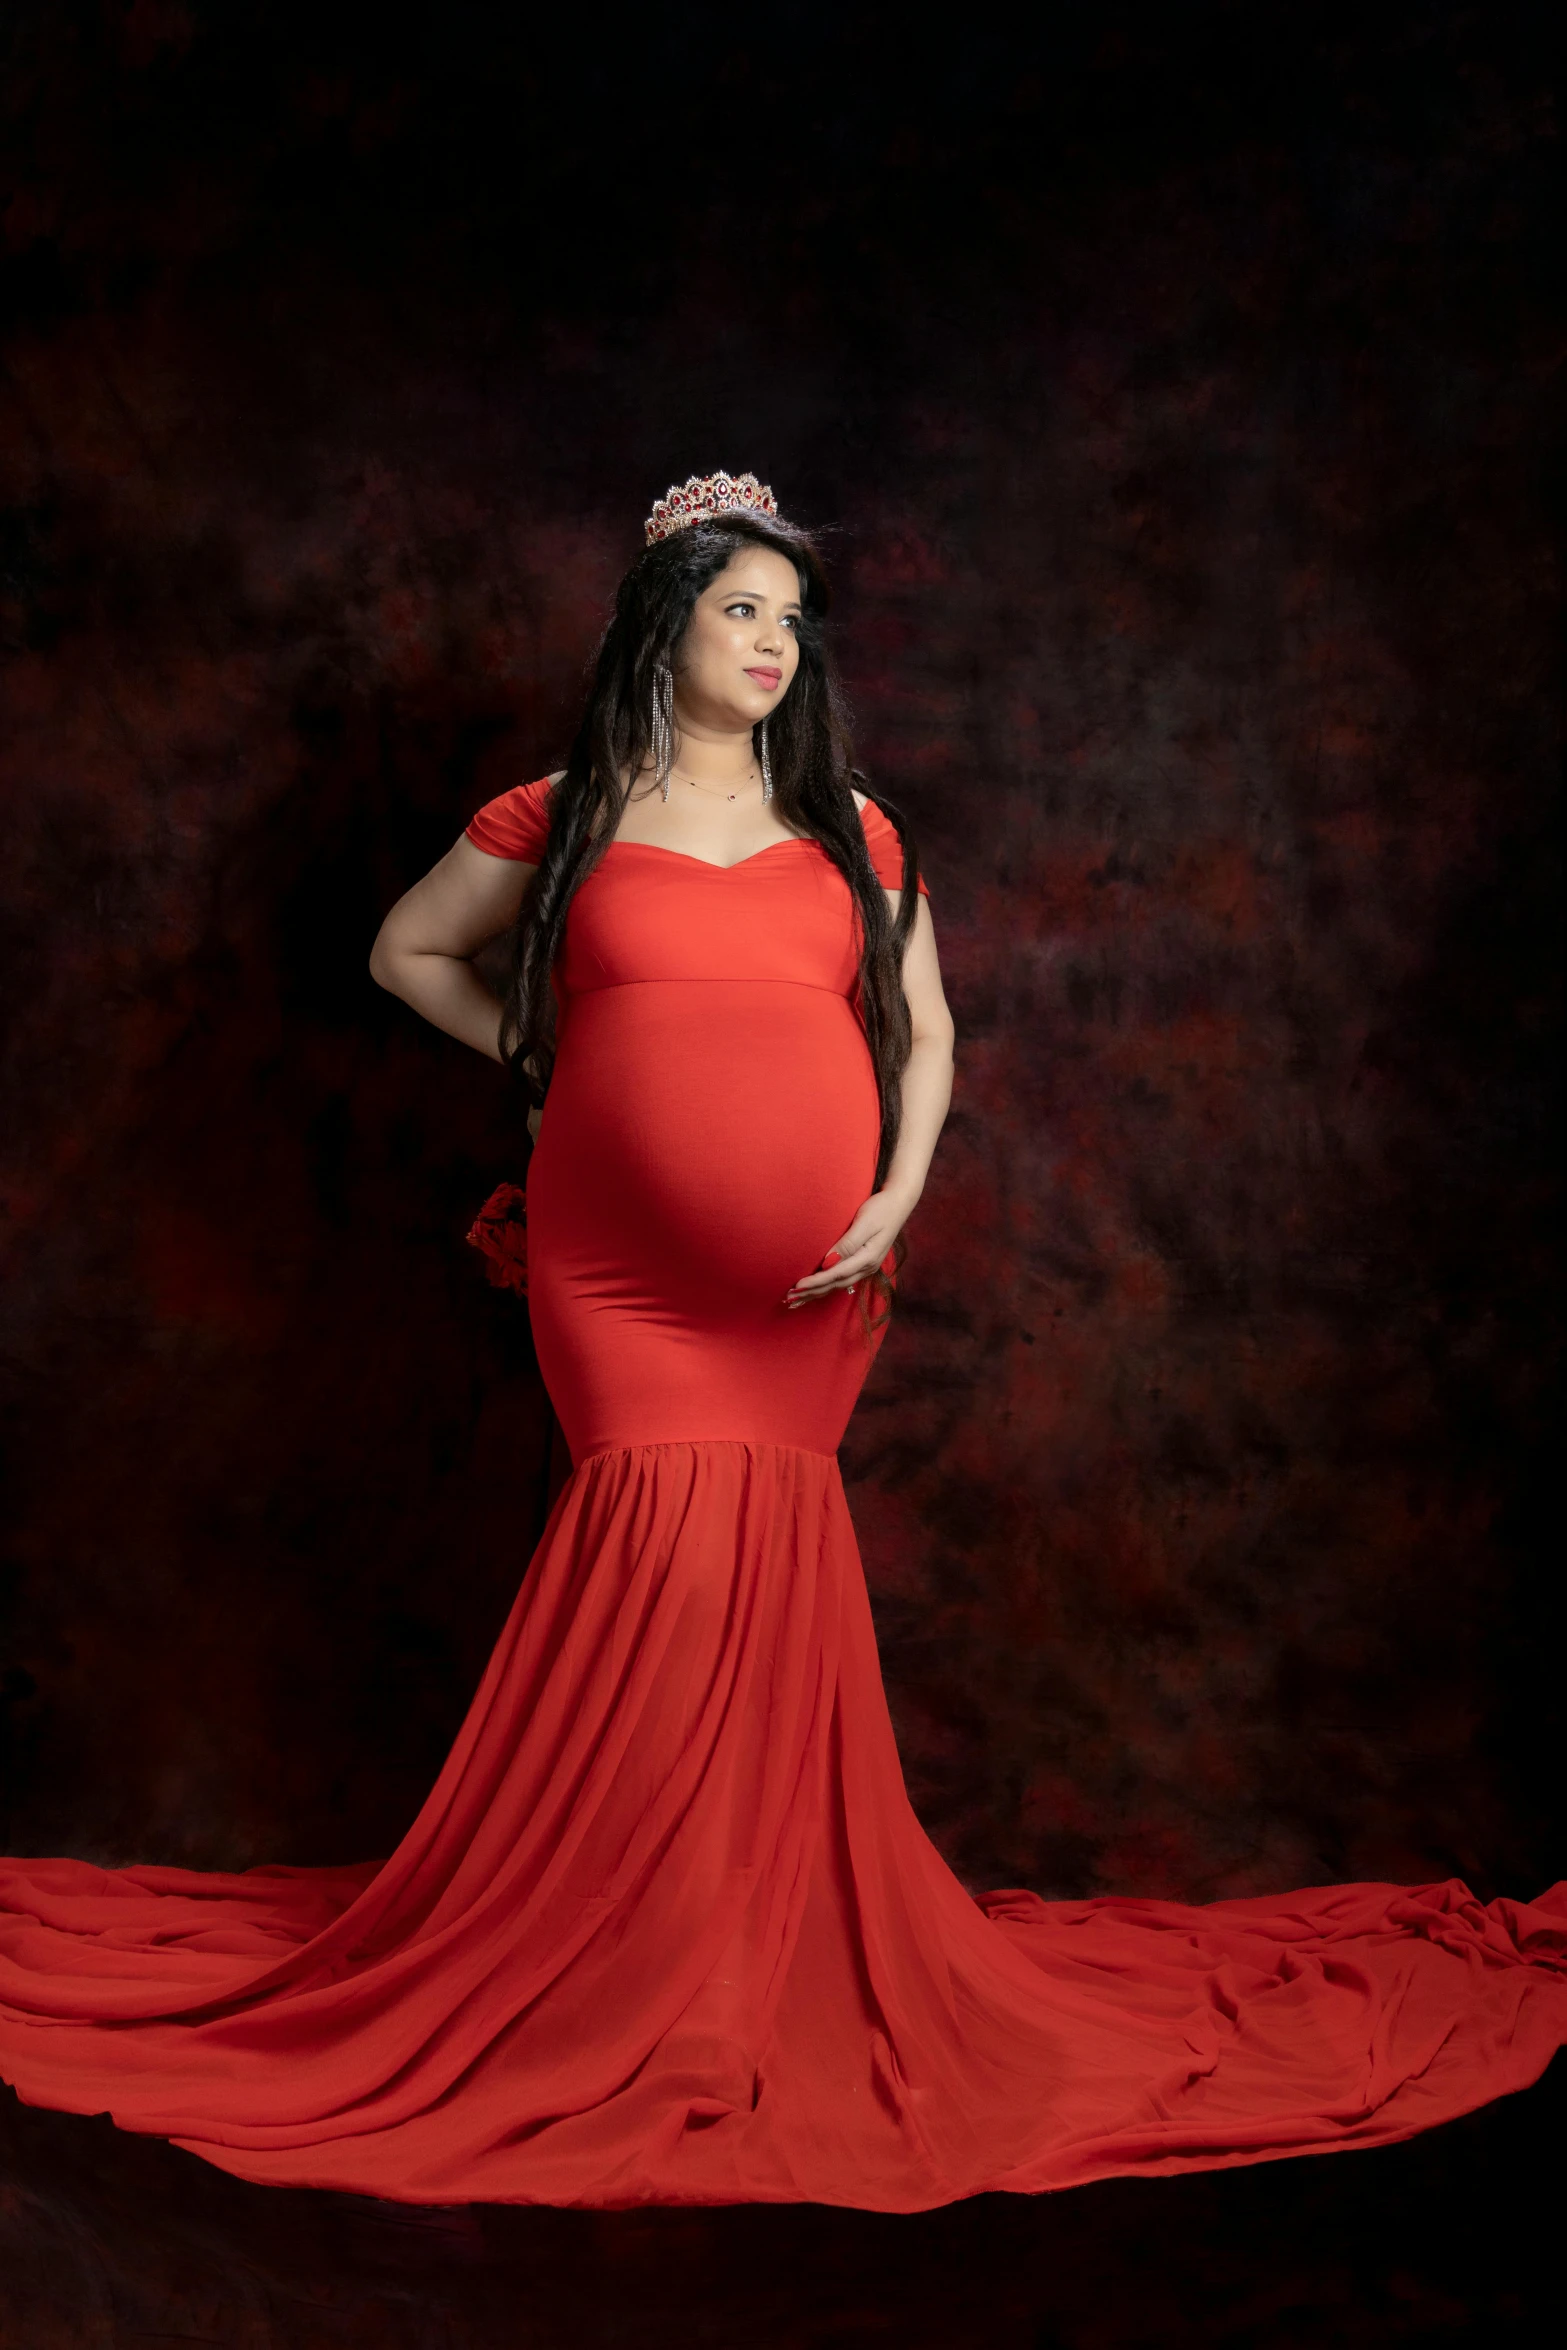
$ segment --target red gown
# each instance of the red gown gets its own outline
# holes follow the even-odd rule
[[[785,841],[727,870],[654,846],[617,842],[573,904],[560,972],[560,1057],[529,1176],[530,1302],[540,1362],[575,1462],[451,1756],[404,1841],[383,1866],[222,1874],[33,1861],[0,1864],[0,2070],[26,2100],[165,2136],[244,2178],[422,2201],[581,2203],[797,2201],[915,2210],[987,2189],[1040,2190],[1111,2175],[1209,2167],[1398,2139],[1532,2081],[1567,2034],[1567,1887],[1533,1905],[1477,1902],[1463,1886],[1346,1885],[1198,1908],[1122,1897],[1048,1905],[1020,1891],[971,1900],[925,1837],[904,1793],[836,1451],[870,1358],[849,1299],[787,1313],[784,1289],[842,1233],[873,1179],[877,1098],[855,1011],[851,899],[815,843]],[[469,830],[487,854],[537,859],[543,786],[493,801]],[[865,829],[882,878],[898,878],[892,829],[870,808]]]

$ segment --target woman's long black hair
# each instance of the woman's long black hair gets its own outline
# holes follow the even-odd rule
[[[899,1134],[902,1077],[910,1053],[910,1023],[901,965],[917,907],[917,853],[898,810],[873,792],[853,764],[847,712],[823,641],[829,594],[819,554],[807,534],[781,519],[736,508],[653,542],[624,576],[598,655],[591,692],[563,775],[551,791],[549,836],[514,929],[501,1033],[502,1055],[536,1107],[543,1104],[555,1055],[555,1009],[552,978],[572,900],[613,839],[633,783],[650,763],[655,673],[661,664],[674,667],[697,600],[748,542],[772,550],[791,562],[801,580],[797,674],[768,724],[774,811],[786,826],[817,841],[845,877],[856,907],[861,948],[858,1005],[879,1093],[881,1118],[875,1185],[884,1180]],[[876,802],[897,830],[904,858],[901,898],[895,919],[873,868],[853,794],[856,788]]]

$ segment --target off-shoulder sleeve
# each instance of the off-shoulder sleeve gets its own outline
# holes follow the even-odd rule
[[[903,879],[901,842],[895,828],[874,802],[868,800],[860,812],[871,861],[878,878],[886,889],[901,890]],[[919,893],[928,897],[930,892],[922,875],[917,884]]]
[[[510,790],[479,809],[466,828],[466,835],[481,851],[496,857],[536,865],[541,859],[549,828],[549,777]]]

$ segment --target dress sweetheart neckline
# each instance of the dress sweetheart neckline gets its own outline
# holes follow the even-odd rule
[[[775,841],[741,859],[725,864],[660,844],[619,838],[611,841],[608,848],[640,848],[700,865],[715,872],[731,872],[753,863],[782,847],[804,845],[816,847],[820,845],[808,836],[796,835]]]

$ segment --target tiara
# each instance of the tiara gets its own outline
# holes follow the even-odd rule
[[[775,517],[779,511],[773,491],[749,472],[733,477],[723,470],[706,477],[690,476],[683,488],[672,485],[664,497],[656,501],[644,527],[648,545],[729,509],[740,508]]]

